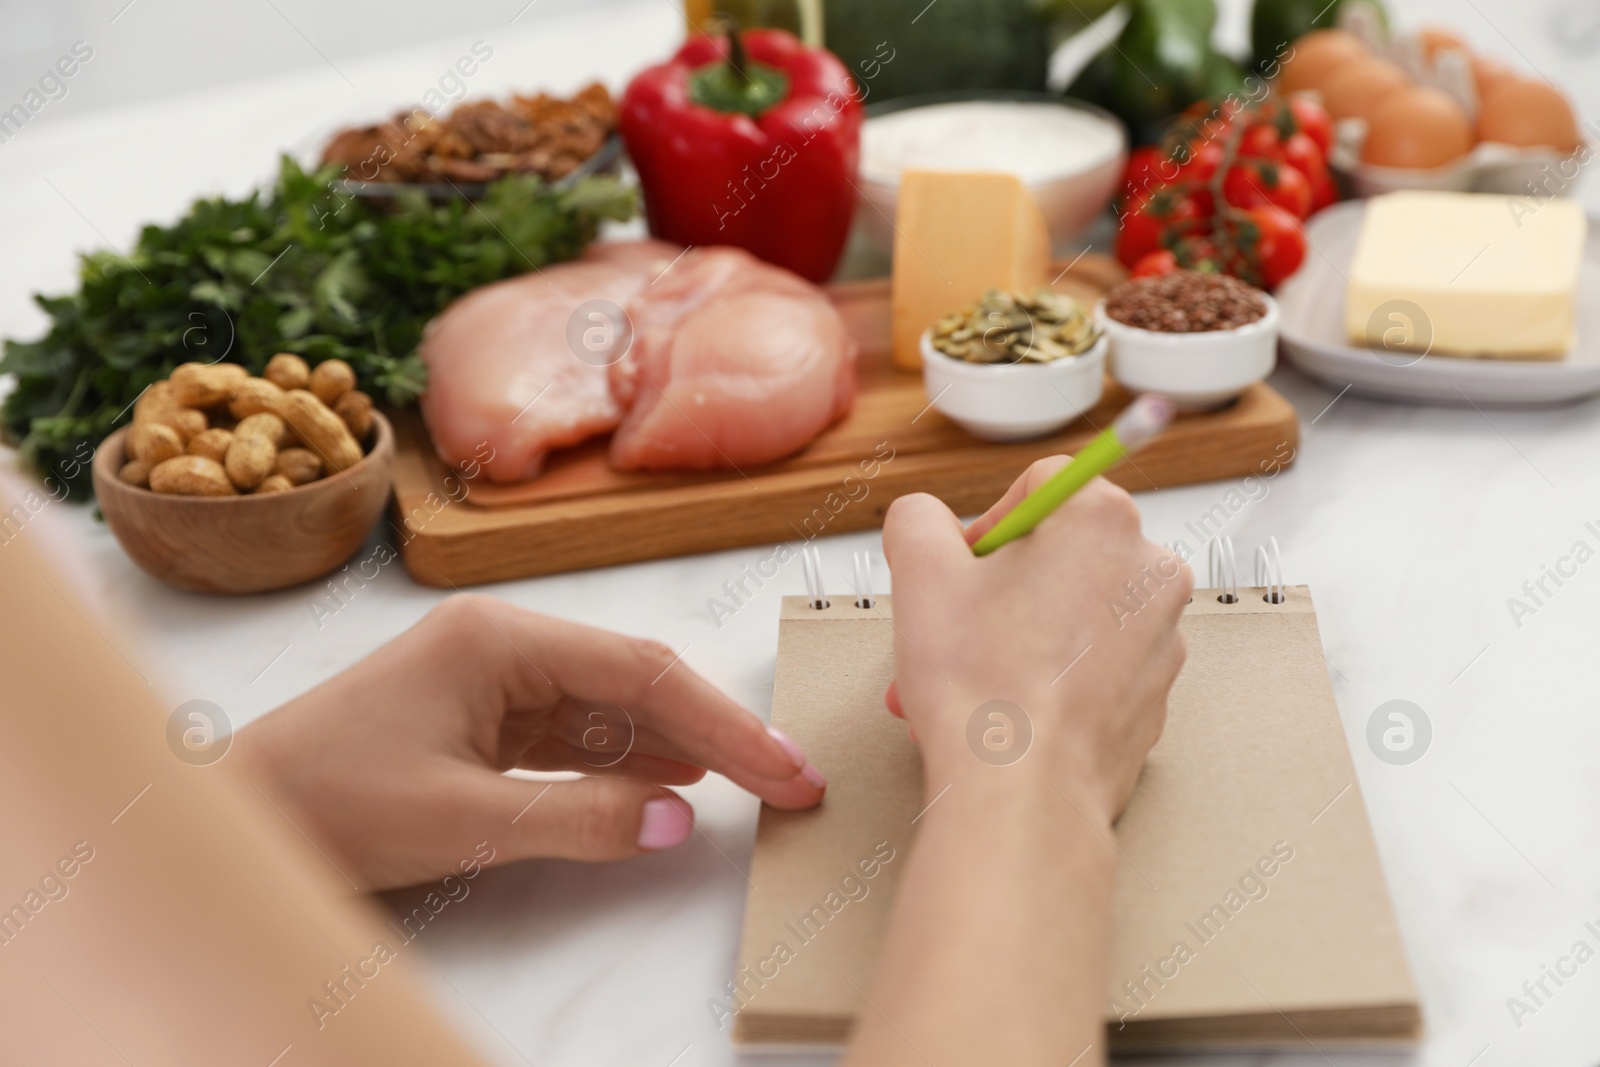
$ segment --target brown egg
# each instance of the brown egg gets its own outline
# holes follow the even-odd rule
[[[1446,28],[1435,26],[1425,26],[1418,29],[1416,35],[1421,45],[1425,58],[1431,63],[1441,51],[1454,50],[1470,55],[1470,48],[1458,34]]]
[[[1307,90],[1321,90],[1328,76],[1342,64],[1368,57],[1370,52],[1366,44],[1352,33],[1337,29],[1324,29],[1305,34],[1294,42],[1292,48],[1280,62],[1281,72],[1276,82],[1279,92],[1285,94]]]
[[[1517,146],[1546,146],[1565,152],[1576,148],[1580,142],[1575,116],[1569,103],[1559,91],[1542,81],[1511,77],[1493,85],[1483,99],[1479,114],[1478,133],[1482,140]]]
[[[1377,57],[1369,57],[1358,61],[1341,64],[1327,80],[1322,90],[1325,105],[1333,119],[1359,118],[1370,119],[1379,106],[1410,82],[1404,71],[1395,64]]]
[[[1390,94],[1372,114],[1361,155],[1363,162],[1385,167],[1429,169],[1446,165],[1467,153],[1474,144],[1472,128],[1464,110],[1452,96],[1436,88],[1413,85]]]
[[[1488,56],[1472,55],[1469,60],[1480,101],[1485,98],[1494,87],[1506,80],[1518,76],[1511,67],[1497,59]]]

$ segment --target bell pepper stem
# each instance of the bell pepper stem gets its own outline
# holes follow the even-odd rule
[[[728,44],[726,55],[720,60],[705,64],[691,73],[689,82],[690,98],[694,103],[723,112],[744,114],[754,118],[781,102],[788,94],[789,76],[778,68],[751,60],[741,36],[737,22],[731,18],[722,19],[716,28],[727,34]]]
[[[747,69],[748,58],[740,34],[738,21],[730,16],[722,19],[722,27],[728,39],[728,48],[727,63],[737,73],[747,86],[754,84]]]

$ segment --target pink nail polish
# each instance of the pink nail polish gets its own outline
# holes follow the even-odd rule
[[[694,822],[693,809],[686,801],[675,797],[664,797],[647,801],[642,810],[642,822],[636,846],[643,850],[661,850],[678,846],[690,836]]]
[[[794,763],[797,770],[805,767],[808,762],[807,758],[801,748],[787,735],[779,729],[769,726],[766,731],[779,745]]]
[[[802,777],[816,788],[820,789],[824,789],[827,784],[826,779],[820,770],[808,763],[804,767],[801,772]]]

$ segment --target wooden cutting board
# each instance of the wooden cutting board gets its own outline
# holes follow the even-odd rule
[[[675,473],[616,472],[607,466],[605,439],[553,454],[539,478],[512,486],[465,479],[438,460],[415,411],[396,418],[398,446],[394,471],[394,525],[404,561],[413,578],[425,584],[451,587],[744,546],[799,540],[880,526],[890,501],[907,492],[930,491],[963,515],[986,508],[1035,458],[1075,451],[1115,417],[1132,396],[1109,379],[1101,403],[1062,434],[1026,443],[996,444],[975,439],[928,406],[920,375],[894,370],[889,359],[889,282],[882,278],[831,285],[828,290],[861,346],[857,401],[851,415],[787,461],[741,472]],[[1253,474],[1291,461],[1300,439],[1296,412],[1280,394],[1261,383],[1224,411],[1181,416],[1169,431],[1110,476],[1130,492]],[[1091,304],[1124,275],[1114,260],[1087,253],[1066,270],[1053,287]]]

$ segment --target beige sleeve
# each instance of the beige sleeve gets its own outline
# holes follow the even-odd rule
[[[169,709],[120,635],[76,600],[66,575],[52,571],[25,531],[0,542],[0,990],[7,1022],[0,1029],[0,1063],[302,1066],[311,1064],[470,1065],[484,1062],[432,1009],[416,974],[415,949],[347,884],[226,757],[211,766],[193,766],[177,758],[167,739]]]

